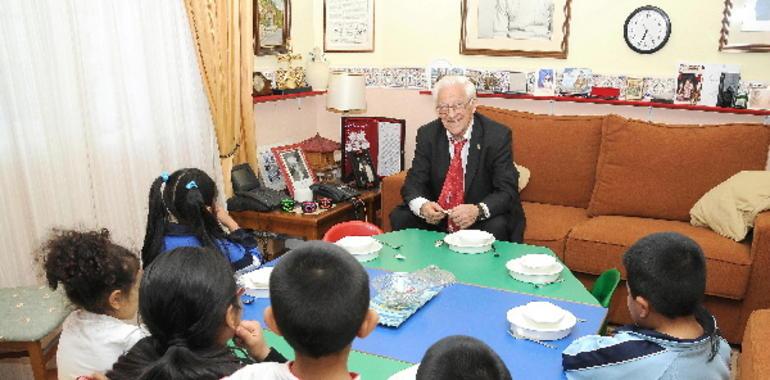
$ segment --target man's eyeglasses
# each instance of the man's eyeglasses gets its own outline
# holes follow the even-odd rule
[[[436,105],[436,109],[439,114],[448,114],[450,110],[454,112],[458,112],[468,106],[475,98],[471,98],[466,101],[462,103],[458,103],[453,105],[442,104]]]

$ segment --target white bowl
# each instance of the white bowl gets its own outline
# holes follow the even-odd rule
[[[565,310],[549,302],[539,301],[524,304],[523,316],[531,322],[532,326],[536,326],[540,328],[550,328],[557,327],[560,321],[567,315]]]
[[[553,267],[544,269],[539,271],[534,271],[521,265],[520,258],[513,259],[506,262],[506,267],[509,271],[510,276],[519,281],[536,284],[545,284],[557,281],[560,277],[564,267],[560,262],[555,262]]]
[[[456,245],[467,246],[465,247],[477,246],[481,246],[490,245],[495,239],[493,235],[488,232],[481,230],[477,230],[467,229],[458,231],[452,234],[456,239]]]
[[[272,267],[264,267],[245,274],[241,278],[243,286],[247,288],[260,289],[267,289],[269,286],[269,282],[271,274],[274,268]]]
[[[525,304],[509,310],[506,315],[510,330],[516,334],[527,338],[541,340],[545,341],[562,339],[570,334],[577,322],[576,317],[570,312],[564,309],[564,316],[558,323],[551,327],[546,327],[538,326],[524,316],[525,308]]]
[[[534,271],[542,271],[552,267],[558,262],[555,257],[548,254],[528,254],[519,258],[519,261],[522,266]]]
[[[377,240],[369,236],[346,236],[334,243],[343,248],[353,255],[360,254],[365,254],[371,252],[374,248]]]

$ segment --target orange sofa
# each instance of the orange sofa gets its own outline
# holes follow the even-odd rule
[[[526,167],[532,172],[529,182],[521,194],[528,225],[523,239],[529,244],[550,247],[588,288],[602,271],[615,267],[623,271],[621,257],[628,246],[647,234],[663,231],[676,231],[691,237],[703,247],[707,262],[706,306],[715,315],[724,336],[732,343],[740,343],[748,317],[753,310],[770,306],[770,212],[760,213],[756,219],[754,232],[742,242],[736,242],[707,229],[689,224],[689,210],[702,195],[740,170],[765,170],[770,140],[770,129],[760,124],[692,125],[666,125],[627,119],[614,115],[588,116],[547,116],[483,106],[479,106],[477,111],[512,129],[515,162]],[[389,212],[402,201],[400,191],[406,176],[404,172],[384,179],[382,187],[383,230],[390,231]],[[631,322],[625,304],[626,288],[621,284],[610,308],[609,321],[622,324]]]
[[[738,374],[737,379],[742,380],[763,380],[767,379],[770,372],[770,310],[757,310],[752,313],[749,319],[746,327],[742,345],[741,353],[738,360]]]

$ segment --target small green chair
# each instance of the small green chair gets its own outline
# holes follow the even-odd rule
[[[610,306],[612,298],[620,281],[620,273],[618,269],[613,268],[605,271],[597,278],[591,290],[591,293],[603,307],[607,308]],[[606,319],[599,331],[600,335],[606,335],[607,326]]]
[[[605,271],[597,278],[591,290],[591,293],[603,307],[608,308],[611,302],[614,293],[620,281],[620,271],[614,268]]]

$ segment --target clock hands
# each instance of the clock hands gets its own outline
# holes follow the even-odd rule
[[[645,28],[645,30],[640,42],[643,42],[645,39],[648,32],[648,29]]]

